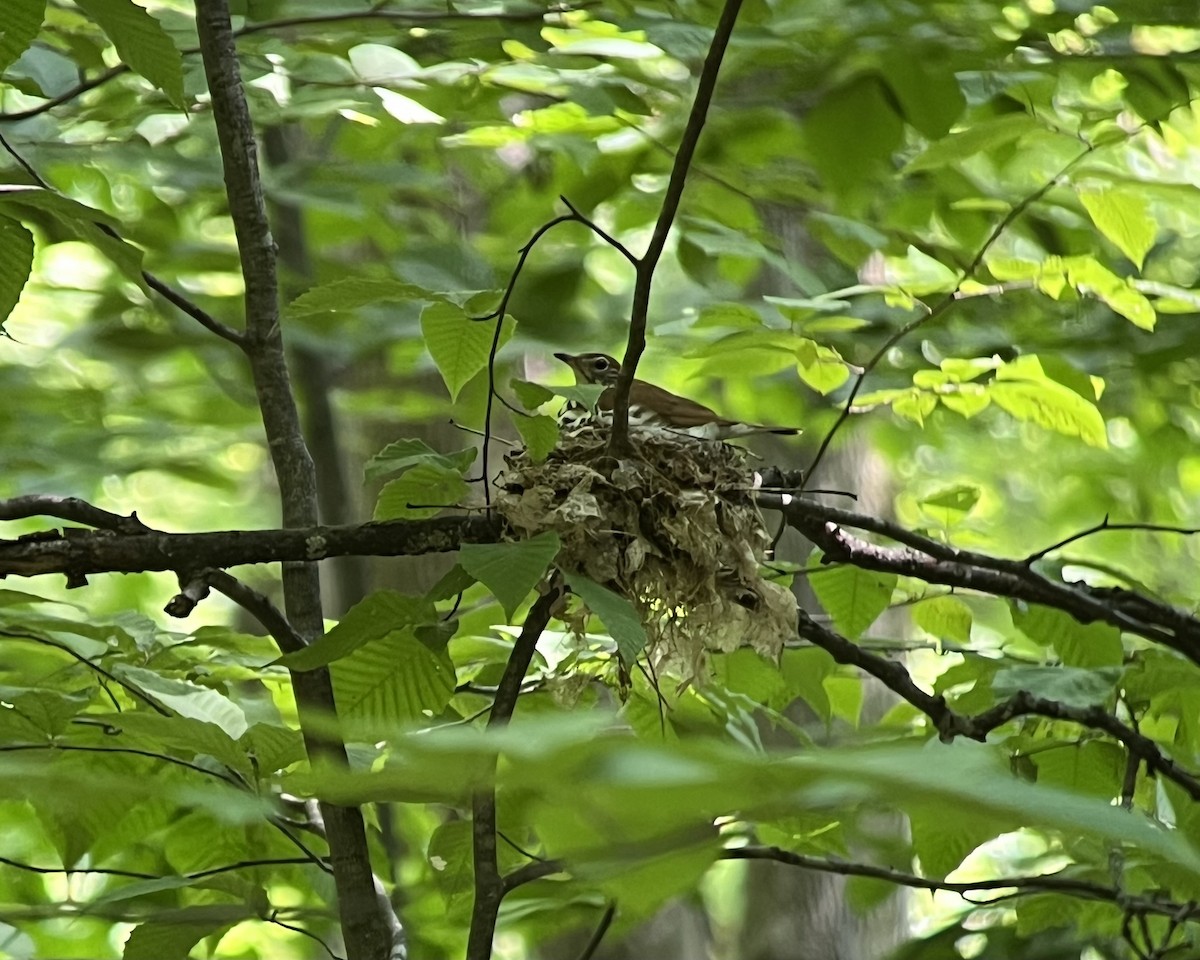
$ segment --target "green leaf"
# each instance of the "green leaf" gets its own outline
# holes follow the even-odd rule
[[[181,54],[156,19],[131,0],[77,0],[77,5],[100,26],[112,42],[123,62],[163,92],[174,106],[183,106],[183,74]]]
[[[75,237],[95,247],[111,260],[125,276],[149,293],[142,275],[142,251],[135,247],[103,231],[99,225],[104,225],[115,229],[117,221],[106,213],[49,190],[34,186],[2,184],[0,188],[0,214],[7,208],[12,211],[8,216],[19,217],[22,210],[44,211],[53,215],[61,225]]]
[[[118,222],[109,214],[42,187],[16,184],[0,184],[0,204],[20,210],[26,208],[41,210],[52,213],[66,221],[84,221],[90,224],[99,223],[115,228]]]
[[[828,722],[833,714],[829,695],[823,683],[836,669],[836,664],[831,655],[822,648],[814,648],[785,649],[781,655],[780,670],[786,682],[785,695],[770,705],[778,709],[786,708],[796,697],[802,698],[822,721]]]
[[[540,384],[518,379],[513,379],[509,381],[511,388],[523,406],[528,410],[536,409],[553,398],[555,394],[549,389]]]
[[[957,598],[947,596],[931,598],[916,604],[913,608],[913,618],[917,626],[936,637],[964,644],[970,642],[970,633],[973,620],[970,608]]]
[[[988,385],[988,394],[996,405],[1018,420],[1030,422],[1063,435],[1079,437],[1088,445],[1103,448],[1107,447],[1107,436],[1104,421],[1095,405],[1068,388],[1050,380],[997,380]]]
[[[32,233],[18,221],[0,215],[0,330],[15,307],[31,271],[34,253],[34,242]]]
[[[466,572],[457,562],[427,592],[424,599],[433,602],[449,599],[461,593],[477,582],[475,578]]]
[[[372,640],[332,663],[330,669],[340,718],[348,723],[355,739],[366,739],[395,733],[393,728],[438,715],[449,702],[455,687],[455,670],[445,648],[434,649],[419,640],[410,629],[399,629]]]
[[[555,533],[548,531],[528,540],[491,544],[464,544],[459,551],[459,563],[466,572],[487,586],[500,602],[510,619],[517,607],[537,584],[559,551],[560,541]]]
[[[867,179],[869,175],[884,168],[884,163],[903,140],[903,123],[893,107],[894,99],[877,76],[860,75],[825,95],[805,117],[805,129],[810,142],[810,159],[824,180],[835,189],[847,188]]]
[[[802,337],[796,345],[797,367],[801,380],[823,396],[842,386],[849,379],[850,371],[844,359],[832,348]]]
[[[1157,224],[1150,212],[1148,199],[1144,194],[1128,188],[1098,187],[1077,190],[1078,196],[1098,230],[1124,253],[1141,270],[1147,252],[1153,247],[1157,234]]]
[[[402,472],[420,464],[429,464],[462,473],[473,463],[478,454],[477,448],[470,447],[444,454],[434,450],[423,441],[416,439],[402,439],[388,444],[368,462],[365,468],[366,480],[376,480],[389,475]]]
[[[1152,330],[1156,323],[1156,314],[1150,301],[1128,281],[1114,274],[1092,257],[1086,256],[1062,258],[1067,280],[1082,294],[1098,297],[1114,311],[1143,329]],[[1048,258],[1045,265],[1047,274],[1053,274],[1056,258]]]
[[[352,277],[338,280],[312,288],[294,299],[286,308],[286,316],[295,318],[322,314],[330,312],[348,311],[382,302],[444,301],[444,295],[432,292],[416,284],[392,279],[377,279]]]
[[[734,302],[722,302],[705,306],[701,309],[697,318],[692,325],[694,329],[702,329],[712,327],[723,327],[743,329],[754,329],[763,327],[763,321],[757,311],[747,305]]]
[[[126,711],[122,713],[96,717],[110,729],[118,731],[129,743],[148,746],[153,749],[188,758],[205,754],[249,777],[253,777],[253,770],[242,747],[219,725],[185,716],[163,716],[150,711]]]
[[[953,486],[942,488],[920,499],[918,503],[923,512],[934,518],[945,527],[950,527],[962,521],[971,511],[977,503],[982,492],[979,486],[972,484],[958,484]]]
[[[254,914],[246,905],[238,903],[221,903],[187,907],[163,912],[159,917],[136,926],[126,940],[122,960],[185,960],[198,942],[243,920],[253,919]]]
[[[1119,630],[1111,625],[1100,623],[1082,624],[1063,611],[1035,604],[1023,609],[1014,610],[1012,617],[1014,625],[1029,638],[1039,644],[1052,646],[1066,666],[1085,667],[1120,666],[1124,661],[1124,652]]]
[[[1103,668],[1092,670],[1063,666],[1046,667],[1034,666],[1017,666],[998,671],[992,679],[992,689],[997,697],[1006,697],[1023,691],[1071,706],[1085,707],[1103,703],[1110,697],[1121,674],[1118,668]]]
[[[230,699],[217,691],[185,680],[163,676],[150,670],[125,664],[116,664],[113,672],[168,708],[183,716],[214,724],[235,740],[245,732],[248,726],[244,711]]]
[[[496,321],[481,322],[472,319],[463,308],[452,303],[441,302],[430,305],[421,313],[421,327],[426,346],[444,380],[452,399],[456,399],[462,388],[487,365],[496,331]],[[507,316],[503,323],[497,347],[501,346],[511,337],[514,324]]]
[[[960,865],[965,857],[983,843],[994,838],[1000,831],[994,821],[977,816],[971,808],[947,805],[936,809],[920,809],[909,812],[909,822],[914,850],[919,859],[922,875],[933,877],[944,877]]]
[[[642,59],[663,57],[664,51],[645,40],[645,34],[639,31],[609,36],[598,36],[588,29],[564,29],[546,27],[541,30],[542,37],[551,44],[555,53],[624,59]]]
[[[21,56],[37,36],[44,18],[45,0],[6,0],[4,17],[0,24],[0,71],[4,70]]]
[[[605,587],[592,581],[581,574],[572,574],[566,578],[571,589],[604,624],[617,646],[618,652],[623,662],[628,665],[633,663],[646,645],[647,638],[640,614],[628,600]]]
[[[520,434],[530,457],[534,463],[541,463],[556,446],[559,438],[559,429],[557,421],[551,416],[542,415],[530,417],[515,416],[513,420]]]
[[[934,169],[961,161],[1012,142],[1030,132],[1041,128],[1035,119],[1024,113],[1013,113],[972,123],[964,129],[932,143],[905,167],[905,172],[910,173]]]
[[[851,640],[856,639],[889,607],[898,577],[894,574],[883,574],[865,570],[849,565],[841,565],[819,570],[809,575],[809,582],[818,599],[832,618],[837,629]],[[813,563],[820,556],[814,553]]]
[[[944,136],[952,124],[963,112],[966,102],[953,68],[942,60],[939,51],[924,57],[915,49],[906,45],[904,49],[884,58],[884,79],[895,95],[906,120],[924,136],[934,139]]]
[[[1125,765],[1123,750],[1117,744],[1094,741],[1081,743],[1067,743],[1051,749],[1040,749],[1030,757],[1037,769],[1037,782],[1063,788],[1076,793],[1091,795],[1108,800],[1119,794]]]
[[[579,384],[581,385],[551,386],[546,388],[552,395],[561,397],[571,402],[580,404],[590,411],[594,411],[602,394],[609,388],[602,384]]]
[[[1200,855],[1176,833],[1100,800],[1048,786],[1037,786],[1015,778],[992,747],[958,740],[950,746],[931,743],[922,748],[891,747],[826,751],[810,750],[797,755],[789,762],[815,775],[810,789],[832,791],[840,783],[844,791],[839,798],[844,808],[870,801],[881,801],[910,812],[923,810],[933,815],[949,810],[971,809],[980,822],[991,821],[1005,831],[1022,828],[1058,830],[1073,838],[1083,834],[1159,857],[1186,870],[1191,877],[1200,876]],[[833,802],[833,793],[826,793],[826,803]],[[852,789],[856,781],[862,790]]]
[[[459,504],[469,491],[468,485],[458,470],[426,462],[406,470],[400,477],[385,484],[376,503],[373,519],[380,521],[399,519],[420,519],[434,516],[442,510]]]
[[[276,662],[294,670],[303,671],[315,669],[348,655],[370,641],[379,639],[401,628],[435,621],[438,617],[431,602],[427,598],[410,596],[386,589],[372,593],[350,609],[339,622],[306,648],[282,656]]]

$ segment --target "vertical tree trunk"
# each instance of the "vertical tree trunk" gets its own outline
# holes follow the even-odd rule
[[[286,362],[279,314],[275,243],[269,228],[259,176],[254,131],[242,85],[227,0],[197,0],[197,28],[223,163],[225,183],[245,282],[246,331],[244,341],[280,491],[283,525],[301,528],[318,522],[317,483],[313,462],[303,438]],[[371,869],[363,819],[359,808],[322,804],[321,810],[338,897],[338,909],[349,960],[382,960],[393,953],[395,927],[386,922]],[[293,684],[310,763],[345,764],[344,744],[313,732],[314,717],[335,712],[331,680],[326,669],[293,674]],[[319,571],[316,563],[284,563],[283,572],[285,612],[295,630],[310,643],[323,629]]]

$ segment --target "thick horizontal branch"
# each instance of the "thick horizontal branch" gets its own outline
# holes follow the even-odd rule
[[[1124,745],[1130,755],[1141,760],[1147,768],[1175,782],[1195,800],[1200,800],[1200,778],[1179,766],[1156,742],[1123,723],[1099,705],[1076,707],[1021,691],[1005,701],[977,715],[960,714],[951,709],[943,696],[928,693],[918,686],[901,663],[870,653],[801,611],[797,628],[801,637],[826,650],[837,662],[855,666],[875,677],[896,694],[931,719],[941,739],[948,742],[961,735],[982,742],[991,731],[1020,716],[1038,716],[1067,721],[1104,732]]]
[[[154,533],[123,534],[105,530],[69,529],[36,534],[22,539],[0,541],[0,576],[31,576],[61,573],[73,578],[108,572],[191,571],[279,561],[314,561],[348,555],[373,556],[419,555],[457,550],[464,543],[496,543],[502,532],[498,519],[479,516],[274,530],[241,530],[184,534]]]
[[[1200,665],[1200,620],[1170,605],[1126,590],[1093,587],[1083,582],[1067,583],[1043,575],[1025,561],[1006,559],[955,548],[882,520],[784,494],[760,494],[759,501],[766,507],[782,510],[788,523],[822,549],[827,560],[847,562],[862,568],[909,576],[928,582],[1041,604],[1067,612],[1082,623],[1100,621],[1168,647]],[[895,541],[901,546],[880,546],[848,532],[846,528],[866,530]]]

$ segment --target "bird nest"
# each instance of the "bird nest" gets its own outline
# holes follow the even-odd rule
[[[764,579],[759,566],[770,540],[753,498],[745,451],[722,443],[641,431],[634,434],[635,456],[615,460],[606,451],[608,431],[587,427],[564,433],[558,445],[543,462],[535,463],[524,450],[509,455],[498,483],[502,491],[495,499],[495,508],[517,532],[527,537],[553,530],[563,543],[556,564],[567,573],[580,573],[633,602],[646,626],[652,656],[674,662],[688,678],[698,673],[709,650],[730,651],[746,644],[768,657],[777,658],[784,641],[795,634],[797,605],[790,590]]]

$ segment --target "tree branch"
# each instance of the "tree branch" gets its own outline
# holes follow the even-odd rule
[[[314,465],[302,435],[285,356],[279,317],[279,296],[275,245],[268,222],[258,167],[254,129],[241,80],[228,0],[206,0],[196,5],[196,23],[223,166],[225,183],[245,285],[245,331],[239,342],[249,361],[280,493],[283,523],[287,527],[310,527],[318,522],[317,487]],[[333,870],[343,935],[349,960],[381,960],[401,948],[377,898],[361,810],[324,803],[321,807]],[[321,669],[291,675],[301,727],[311,764],[346,765],[344,743],[315,722],[320,715],[337,715],[329,671]],[[314,562],[284,562],[282,577],[287,618],[299,637],[311,642],[323,631],[319,569]]]
[[[891,334],[862,367],[837,417],[823,438],[813,459],[804,473],[806,485],[816,472],[836,434],[849,418],[855,401],[866,379],[895,345],[919,328],[937,319],[959,300],[963,284],[974,278],[988,252],[1003,233],[1032,206],[1046,195],[1061,179],[1095,150],[1097,145],[1089,144],[1040,186],[1013,205],[980,245],[969,264],[962,270],[953,288],[924,313],[918,315]]]
[[[725,0],[699,79],[690,114],[677,151],[659,215],[651,239],[645,252],[637,261],[628,340],[614,394],[613,417],[609,448],[614,454],[624,453],[628,445],[629,394],[640,358],[645,348],[649,304],[654,275],[685,189],[689,171],[710,107],[721,65],[741,8],[742,0]]]
[[[495,758],[490,761],[485,784],[476,790],[472,798],[472,829],[474,864],[474,901],[466,956],[466,960],[489,960],[501,900],[509,888],[500,874],[497,859],[496,800],[494,780]],[[505,726],[513,714],[525,675],[533,658],[537,643],[548,624],[553,610],[564,592],[559,578],[555,576],[554,581],[532,606],[515,643],[496,691],[488,721],[488,729]]]
[[[1098,705],[1076,707],[1021,691],[1002,703],[974,716],[959,714],[948,706],[944,697],[927,693],[918,686],[901,663],[868,652],[834,631],[818,623],[804,611],[799,611],[798,630],[801,637],[826,650],[837,662],[855,666],[875,677],[904,700],[931,719],[941,739],[947,743],[959,735],[983,742],[991,731],[1019,716],[1033,715],[1068,721],[1104,732],[1123,744],[1130,754],[1139,758],[1147,767],[1178,784],[1195,800],[1200,800],[1200,778],[1177,765],[1156,742],[1121,722]]]
[[[463,543],[493,543],[500,540],[504,525],[497,519],[475,516],[337,526],[314,526],[292,529],[219,531],[191,534],[160,533],[120,534],[75,528],[31,534],[16,540],[0,540],[0,579],[9,575],[26,576],[61,574],[76,577],[113,572],[127,573],[165,571],[190,573],[207,568],[225,568],[243,564],[319,560],[342,556],[411,556],[457,550]]]
[[[1000,890],[1015,890],[1020,894],[1049,892],[1118,904],[1136,913],[1176,917],[1183,913],[1187,919],[1200,917],[1200,904],[1182,904],[1145,897],[1133,897],[1115,888],[1054,874],[1037,876],[1005,877],[979,881],[955,882],[924,877],[890,868],[799,854],[774,846],[749,846],[724,850],[721,858],[728,860],[769,860],[805,869],[846,876],[868,877],[907,887],[935,892],[949,892],[964,895],[977,891]]]
[[[1112,903],[1138,914],[1151,914],[1186,920],[1200,917],[1200,903],[1183,904],[1154,898],[1132,896],[1116,888],[1056,874],[997,878],[977,881],[957,882],[925,877],[887,867],[802,854],[773,846],[752,845],[727,848],[720,853],[721,860],[761,860],[778,862],[803,869],[845,876],[860,876],[932,892],[949,892],[964,895],[979,891],[1015,891],[1019,894],[1053,893]],[[569,872],[568,865],[560,861],[539,861],[525,866],[509,874],[507,887],[511,889],[547,876]]]
[[[1083,623],[1101,621],[1161,644],[1200,664],[1200,620],[1179,609],[1130,591],[1052,580],[1021,562],[958,549],[916,534],[893,523],[786,495],[759,494],[758,503],[783,512],[788,523],[818,545],[830,560],[852,563],[862,568],[912,576],[924,581],[980,591],[1061,609]],[[844,525],[872,531],[904,544],[900,547],[885,547],[870,543],[845,531]]]

